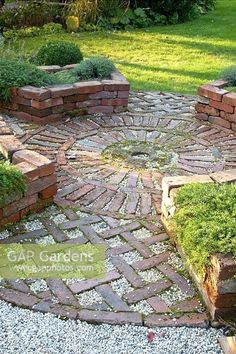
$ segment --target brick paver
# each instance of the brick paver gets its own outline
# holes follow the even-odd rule
[[[1,281],[0,298],[11,303],[45,313],[50,312],[65,318],[79,319],[97,323],[125,324],[130,323],[149,326],[208,326],[208,317],[176,251],[170,242],[160,221],[161,187],[162,176],[204,174],[234,168],[236,164],[236,155],[232,154],[236,144],[236,137],[227,131],[195,120],[193,116],[195,101],[194,97],[170,94],[161,94],[150,92],[131,93],[129,111],[125,113],[109,115],[94,115],[71,118],[61,122],[36,128],[32,124],[20,123],[15,119],[7,118],[9,123],[22,142],[30,149],[38,152],[56,162],[59,191],[55,200],[57,205],[14,226],[7,235],[0,232],[0,243],[27,242],[85,243],[101,243],[107,246],[107,274],[103,279],[93,280],[51,280],[44,282],[40,281]],[[152,144],[168,151],[167,159],[162,170],[146,165],[141,166],[137,160],[145,155],[142,150],[138,158],[136,153],[122,161],[103,156],[103,152],[114,144],[127,144],[133,141],[143,143]]]

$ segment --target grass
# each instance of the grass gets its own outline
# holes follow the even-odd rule
[[[130,81],[134,90],[157,90],[173,92],[194,93],[199,85],[213,79],[217,78],[221,70],[236,62],[236,23],[235,19],[236,5],[236,0],[218,0],[216,10],[191,22],[183,24],[163,26],[157,26],[146,29],[140,29],[127,32],[108,32],[68,34],[60,34],[60,39],[77,43],[81,48],[84,56],[103,55],[110,57]],[[26,52],[30,53],[34,51],[47,40],[58,39],[58,34],[52,36],[31,38],[20,40],[15,43],[15,50],[23,45]]]
[[[178,241],[181,245],[186,255],[187,259],[191,264],[195,270],[200,276],[204,275],[204,269],[208,264],[210,255],[216,253],[226,254],[231,251],[236,260],[236,184],[215,184],[193,184],[182,187],[178,193],[176,199],[176,212],[172,221],[172,227]]]

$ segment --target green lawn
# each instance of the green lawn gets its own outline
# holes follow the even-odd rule
[[[221,69],[226,67],[236,62],[236,0],[218,0],[216,10],[194,21],[185,24],[173,25],[136,30],[130,32],[65,34],[59,38],[72,41],[80,46],[85,56],[89,56],[98,54],[105,55],[111,58],[130,81],[134,90],[157,90],[187,93],[195,93],[198,86],[207,81],[217,78]],[[33,51],[40,45],[50,38],[57,39],[56,35],[48,37],[26,38],[24,45],[27,52]],[[22,44],[22,41],[17,44]]]

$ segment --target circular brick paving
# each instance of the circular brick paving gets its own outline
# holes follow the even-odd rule
[[[235,136],[227,131],[194,120],[194,97],[169,94],[139,92],[131,94],[129,112],[113,115],[97,115],[80,118],[71,118],[57,124],[37,127],[9,119],[11,126],[29,149],[33,149],[56,161],[59,189],[56,199],[57,206],[50,208],[41,215],[34,215],[26,222],[18,224],[9,231],[0,233],[1,242],[36,242],[51,243],[58,242],[101,243],[107,246],[107,274],[104,279],[96,281],[85,280],[21,281],[2,282],[0,297],[6,301],[38,311],[54,313],[64,317],[75,318],[100,323],[130,323],[163,326],[183,325],[202,326],[207,325],[208,317],[189,278],[179,257],[164,231],[160,219],[161,189],[161,180],[163,175],[180,175],[205,174],[235,167],[236,159],[234,151],[236,144]]]

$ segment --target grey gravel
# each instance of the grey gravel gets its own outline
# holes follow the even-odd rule
[[[0,302],[0,354],[106,354],[187,354],[223,354],[216,339],[221,336],[221,332],[215,329],[167,328],[159,328],[152,329],[155,335],[153,343],[148,343],[147,337],[149,329],[139,326],[125,326],[93,325],[78,321],[63,321],[50,314],[46,314],[34,313],[28,310],[20,309],[16,307],[12,307],[4,302]]]

